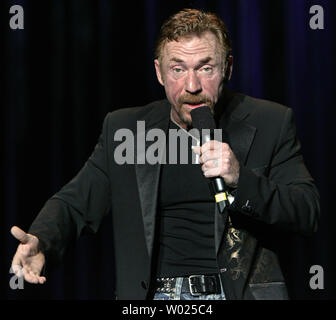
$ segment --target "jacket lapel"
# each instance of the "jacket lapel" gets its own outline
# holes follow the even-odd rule
[[[244,120],[249,114],[245,104],[244,104],[242,96],[235,96],[225,108],[225,112],[219,121],[219,127],[222,128],[229,144],[241,165],[245,165],[249,151],[255,135],[256,128],[245,121]],[[224,213],[220,214],[216,206],[215,219],[215,239],[216,255],[218,252],[224,232],[228,215],[228,210],[224,210]]]
[[[144,233],[148,252],[150,259],[152,253],[154,238],[158,198],[160,171],[161,163],[150,164],[146,159],[146,155],[150,146],[154,145],[155,141],[146,141],[148,138],[147,134],[150,130],[155,129],[152,133],[159,132],[159,130],[166,135],[168,129],[169,123],[170,107],[168,103],[163,103],[163,104],[154,108],[152,112],[139,121],[144,121],[145,126],[144,130],[138,131],[136,134],[136,141],[145,141],[144,148],[143,150],[139,150],[136,142],[136,156],[135,169],[139,193],[142,214],[144,226]],[[158,156],[162,159],[165,153],[166,140],[159,142],[157,150],[162,151]]]

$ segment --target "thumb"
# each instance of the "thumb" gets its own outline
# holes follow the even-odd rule
[[[17,226],[13,226],[11,229],[11,234],[18,240],[23,244],[26,244],[29,240],[30,238],[28,234],[18,227]]]
[[[192,148],[193,152],[199,155],[201,154],[201,147],[199,146],[192,146]]]

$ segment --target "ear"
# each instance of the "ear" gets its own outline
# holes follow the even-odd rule
[[[227,62],[225,76],[226,81],[229,81],[231,79],[233,68],[233,56],[231,55],[227,58]]]
[[[154,62],[156,73],[157,78],[159,82],[163,87],[164,85],[164,83],[161,71],[160,64],[159,60],[157,59],[155,59]]]

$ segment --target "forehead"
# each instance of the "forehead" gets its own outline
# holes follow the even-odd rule
[[[193,60],[204,57],[210,57],[215,60],[219,59],[221,55],[221,50],[219,42],[216,36],[211,32],[206,32],[199,35],[194,34],[184,37],[179,38],[178,41],[171,41],[166,43],[162,51],[162,57],[164,61],[169,62],[169,61],[179,59],[183,61],[192,59]]]

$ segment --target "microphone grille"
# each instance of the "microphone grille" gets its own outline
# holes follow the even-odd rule
[[[193,127],[199,130],[206,129],[211,129],[211,130],[216,128],[216,124],[215,123],[214,118],[211,112],[210,107],[206,106],[202,106],[192,110],[190,114],[191,114],[192,122]]]

